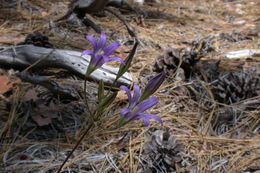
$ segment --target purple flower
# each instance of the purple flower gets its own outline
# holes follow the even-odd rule
[[[141,101],[146,99],[154,93],[161,85],[165,79],[166,75],[165,72],[161,72],[150,80],[149,81],[140,98],[140,102]]]
[[[149,119],[153,119],[156,121],[157,121],[162,124],[162,122],[161,118],[153,114],[142,113],[152,107],[158,103],[158,101],[156,97],[151,97],[139,103],[140,93],[140,87],[136,84],[134,84],[134,92],[132,97],[130,90],[127,87],[122,85],[120,88],[125,91],[128,97],[128,101],[129,101],[128,107],[122,109],[120,113],[127,121],[127,122],[138,119],[142,119],[145,125],[145,126],[149,126]]]
[[[106,46],[106,35],[103,33],[102,32],[99,41],[97,41],[94,37],[90,35],[89,35],[85,37],[89,40],[93,47],[93,51],[91,50],[87,50],[83,51],[82,55],[86,55],[87,54],[91,55],[91,58],[90,63],[88,69],[86,73],[87,77],[89,75],[95,70],[100,67],[105,63],[109,61],[118,61],[124,64],[126,63],[120,58],[115,56],[114,57],[110,57],[110,56],[120,45],[120,44],[116,42],[109,44],[111,45]]]

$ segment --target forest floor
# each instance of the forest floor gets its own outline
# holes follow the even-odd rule
[[[121,10],[122,14],[137,33],[140,43],[129,71],[136,83],[143,87],[152,76],[163,70],[167,73],[167,78],[156,94],[159,104],[149,112],[161,117],[164,123],[151,122],[150,127],[145,127],[141,121],[137,120],[119,129],[109,129],[119,118],[119,111],[126,99],[122,93],[118,94],[116,102],[111,109],[88,134],[78,147],[64,167],[63,172],[159,172],[210,172],[233,173],[260,172],[260,96],[260,53],[248,55],[241,58],[230,59],[225,55],[229,52],[249,49],[260,51],[260,2],[256,0],[164,0],[160,3],[153,3],[135,7],[143,11],[143,15]],[[87,120],[85,112],[84,99],[66,103],[56,98],[52,98],[51,94],[39,87],[28,83],[19,81],[17,85],[8,88],[8,92],[2,92],[0,87],[0,172],[56,172],[85,129],[84,124]],[[54,20],[65,14],[67,10],[68,0],[49,1],[39,0],[6,1],[2,0],[3,5],[0,9],[0,46],[10,46],[23,42],[27,35],[38,31],[48,37],[50,42],[55,48],[82,51],[91,47],[85,36],[92,35],[99,36],[90,27],[74,25],[70,23],[61,22],[53,24]],[[103,17],[86,15],[102,28],[103,32],[108,35],[108,40],[120,42],[122,46],[116,51],[116,55],[125,58],[132,47],[134,42],[121,22],[114,16],[106,12]],[[47,76],[58,82],[65,82],[77,84],[83,86],[83,80],[61,69],[46,69],[36,74]],[[15,74],[12,70],[1,69],[1,86],[8,75]],[[196,60],[195,64],[188,62],[185,67],[179,63],[186,60],[191,61]],[[213,80],[208,79],[211,73],[218,76]],[[112,67],[119,63],[109,62]],[[97,86],[93,83],[93,91]],[[39,113],[45,117],[37,116]],[[228,75],[227,79],[224,74]]]

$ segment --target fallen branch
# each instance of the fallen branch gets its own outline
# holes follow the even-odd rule
[[[74,51],[68,50],[55,49],[39,47],[31,45],[21,45],[17,46],[5,47],[0,47],[0,67],[5,68],[24,69],[30,66],[41,59],[41,58],[46,57],[43,61],[41,61],[33,67],[33,69],[38,68],[60,68],[65,69],[73,73],[83,79],[84,79],[85,73],[90,61],[90,56],[86,55],[87,56],[81,56],[81,52]],[[102,67],[93,72],[90,76],[90,80],[98,81],[103,80],[105,84],[111,85],[115,79],[118,69],[110,66],[104,65]],[[117,86],[122,84],[126,85],[130,85],[132,81],[132,77],[126,72],[116,83]]]
[[[53,95],[62,99],[65,99],[76,100],[79,98],[76,90],[73,89],[75,88],[68,87],[64,85],[62,85],[46,77],[40,76],[32,76],[28,74],[24,73],[17,73],[17,76],[22,79],[22,81],[31,83],[35,85],[40,85],[48,89]]]

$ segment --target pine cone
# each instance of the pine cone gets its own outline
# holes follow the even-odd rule
[[[219,102],[227,104],[231,104],[246,99],[256,96],[259,96],[260,92],[260,88],[259,77],[253,78],[250,74],[241,72],[228,72],[219,76],[218,80],[214,83],[213,84],[213,90],[212,90],[215,97]]]
[[[159,72],[164,71],[169,74],[170,73],[175,72],[178,66],[184,70],[186,78],[190,78],[192,74],[195,70],[194,68],[196,63],[208,52],[214,50],[212,46],[211,45],[211,39],[207,38],[209,39],[205,39],[197,41],[193,41],[190,47],[183,49],[175,49],[177,48],[170,49],[166,49],[164,53],[164,55],[159,55],[156,59],[156,61],[154,67],[154,71]]]
[[[158,170],[161,170],[161,172],[172,172],[176,171],[175,166],[177,164],[182,165],[185,157],[187,157],[185,153],[184,152],[184,146],[172,135],[171,135],[167,132],[165,132],[161,130],[157,130],[154,132],[146,138],[146,141],[144,145],[144,152],[142,156],[142,160],[144,160],[144,167],[139,170],[138,172],[158,172]],[[188,159],[185,159],[186,163]]]
[[[199,58],[197,58],[197,54],[194,54],[194,52],[190,52],[189,50],[185,49],[176,49],[172,48],[174,49],[166,49],[163,56],[158,56],[156,60],[156,62],[154,66],[154,71],[159,72],[164,71],[169,74],[175,72],[180,63],[180,61],[182,61],[180,67],[181,68],[184,70],[186,79],[187,78],[189,78],[193,70],[194,66],[199,60]]]
[[[50,43],[49,42],[48,37],[38,32],[35,32],[31,34],[26,35],[28,36],[26,37],[24,42],[17,44],[20,45],[32,44],[32,45],[40,47],[53,48],[53,45]]]
[[[237,125],[237,124],[243,117],[243,111],[237,108],[233,107],[222,107],[217,110],[216,110],[214,114],[215,114],[215,118],[213,122],[213,128],[215,132],[219,135],[220,134],[222,134],[229,130],[233,127]]]
[[[210,62],[207,61],[202,63],[198,66],[197,67],[196,69],[199,69],[200,72],[204,81],[206,80],[207,82],[213,81],[218,79],[219,75],[219,68],[220,60],[216,61]],[[206,76],[206,79],[205,78]]]

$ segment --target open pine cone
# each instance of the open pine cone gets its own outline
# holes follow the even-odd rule
[[[169,132],[166,132],[161,130],[157,130],[148,136],[147,135],[146,141],[144,145],[144,152],[142,156],[143,163],[143,167],[137,171],[140,173],[147,172],[175,172],[176,170],[175,166],[179,164],[179,167],[184,167],[186,168],[189,161],[190,156],[189,158],[184,152],[184,147],[174,136],[169,134]]]
[[[197,56],[196,52],[193,52],[187,49],[178,49],[172,48],[174,49],[167,49],[165,50],[164,55],[161,55],[157,57],[154,67],[154,71],[158,72],[163,71],[164,71],[169,74],[175,72],[176,69],[177,71],[178,66],[184,70],[186,79],[187,78],[189,78],[193,70],[195,64],[199,61],[200,57]]]
[[[159,72],[164,71],[169,74],[176,71],[178,66],[184,70],[186,79],[191,77],[191,76],[194,71],[195,65],[206,53],[211,51],[214,50],[212,46],[212,40],[209,38],[201,40],[192,42],[191,47],[188,47],[184,49],[180,49],[174,48],[170,49],[166,49],[163,55],[159,55],[156,59],[156,61],[154,67],[154,71]]]
[[[48,37],[38,32],[33,32],[35,33],[28,34],[25,39],[24,42],[18,44],[18,45],[22,45],[31,44],[35,46],[49,48],[53,48],[53,46],[50,42],[49,44],[49,40]]]
[[[212,84],[213,86],[213,90],[212,90],[215,97],[219,102],[227,104],[231,104],[246,99],[257,96],[259,96],[260,92],[260,84],[259,77],[252,77],[250,74],[241,72],[237,72],[231,71],[232,72],[227,72],[220,75],[217,81]]]

